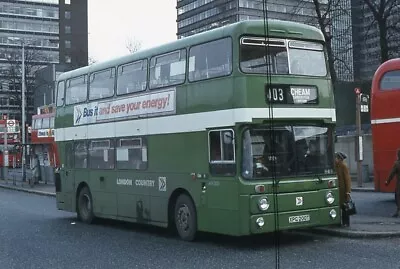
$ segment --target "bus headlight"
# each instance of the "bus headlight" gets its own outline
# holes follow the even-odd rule
[[[332,211],[331,209],[329,213],[331,218],[334,219],[337,217],[337,213],[336,210],[332,209]]]
[[[327,200],[328,204],[332,204],[335,200],[335,199],[332,193],[330,192],[329,191],[326,195],[326,202]]]
[[[265,223],[263,217],[260,217],[256,219],[256,224],[257,224],[259,228],[263,227]]]
[[[268,209],[270,205],[267,198],[265,197],[266,198],[261,198],[258,203],[259,209],[263,211],[269,210]]]

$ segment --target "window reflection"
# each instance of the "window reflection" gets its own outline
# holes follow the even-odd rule
[[[263,128],[255,128],[246,130],[243,137],[243,154],[242,173],[243,177],[251,179],[258,178],[272,177],[275,171],[277,177],[285,177],[304,175],[327,174],[333,173],[333,147],[332,132],[331,128],[326,127],[308,126],[284,126],[271,129]]]
[[[313,42],[295,41],[289,41],[282,39],[273,39],[265,40],[265,38],[259,37],[245,37],[241,39],[240,63],[240,67],[243,72],[248,73],[267,74],[265,73],[278,74],[288,74],[314,76],[327,76],[327,71],[325,55],[322,44]],[[289,42],[289,52],[287,49],[286,43]]]
[[[380,85],[381,90],[400,90],[400,70],[393,70],[395,71],[390,71],[384,74],[381,80]]]

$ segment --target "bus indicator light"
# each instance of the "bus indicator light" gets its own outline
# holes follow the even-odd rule
[[[264,193],[265,191],[265,186],[263,185],[256,185],[255,188],[255,192],[258,193]]]

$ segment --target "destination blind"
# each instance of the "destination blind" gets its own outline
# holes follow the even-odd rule
[[[318,104],[318,89],[314,86],[292,85],[278,84],[271,84],[265,86],[265,97],[267,103],[290,104]]]

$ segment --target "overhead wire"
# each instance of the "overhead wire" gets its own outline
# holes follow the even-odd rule
[[[269,128],[268,128],[270,144],[271,145],[270,149],[269,156],[276,156],[275,134],[274,125],[274,107],[272,97],[273,94],[271,86],[272,84],[272,59],[268,56],[270,55],[269,38],[269,20],[267,4],[267,0],[263,0],[263,23],[264,21],[265,52],[266,76],[265,91],[268,108],[268,122]],[[273,205],[274,211],[274,233],[273,240],[274,238],[275,256],[275,268],[280,268],[280,237],[279,214],[278,191],[278,182],[276,174],[276,158],[272,158],[271,162],[272,186]]]

